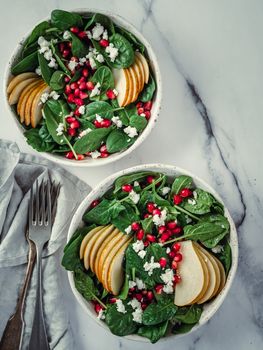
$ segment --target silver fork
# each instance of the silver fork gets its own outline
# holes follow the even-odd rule
[[[43,181],[40,185],[37,180],[31,189],[30,205],[29,210],[29,239],[35,244],[36,250],[36,258],[37,256],[36,265],[37,279],[36,300],[34,317],[31,336],[29,344],[29,350],[46,350],[50,349],[47,336],[43,311],[42,286],[42,265],[41,261],[43,248],[48,241],[51,235],[52,219],[51,189],[51,187],[49,180]],[[53,205],[56,205],[56,200]]]

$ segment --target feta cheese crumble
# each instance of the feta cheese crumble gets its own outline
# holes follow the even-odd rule
[[[164,285],[163,290],[166,294],[172,294],[174,290],[173,286],[169,285]]]
[[[91,132],[93,130],[90,128],[88,128],[84,130],[79,133],[79,138],[81,138]]]
[[[193,205],[197,204],[195,203],[197,202],[193,199],[188,199],[188,204]]]
[[[130,138],[133,138],[138,135],[137,129],[134,127],[129,126],[127,127],[123,130]]]
[[[103,120],[103,118],[98,114],[96,114],[95,117],[98,122],[102,122]]]
[[[101,154],[99,151],[95,150],[96,151],[90,152],[90,154],[93,159],[97,159]]]
[[[132,314],[133,318],[133,321],[138,323],[142,323],[142,316],[143,310],[142,310],[140,302],[135,298],[133,298],[128,304],[129,306],[130,304],[134,311]]]
[[[39,65],[35,70],[35,73],[40,76],[41,76],[41,70]]]
[[[132,244],[133,249],[137,254],[140,250],[141,252],[144,248],[144,244],[143,241],[139,240],[138,240]]]
[[[121,128],[122,126],[122,121],[120,120],[119,116],[113,116],[115,117],[111,117],[113,118],[111,119],[113,123],[118,127],[116,128]]]
[[[166,252],[168,255],[171,251],[172,250],[168,247],[166,250]]]
[[[100,90],[101,84],[98,82],[93,89],[90,94],[90,96],[91,98],[100,94]]]
[[[140,185],[138,181],[134,181],[134,185],[133,183],[134,187],[136,187],[140,186]]]
[[[225,248],[221,245],[218,245],[212,248],[212,252],[216,254],[221,253],[224,249]]]
[[[103,63],[104,62],[104,58],[102,54],[98,54],[96,57],[96,59],[99,63]]]
[[[197,199],[197,195],[198,196],[196,191],[193,191],[193,195],[194,199]]]
[[[83,115],[85,112],[85,106],[83,105],[79,107],[78,110],[81,115]]]
[[[49,97],[53,98],[55,100],[59,99],[60,95],[55,91],[51,91],[49,95]]]
[[[154,262],[154,257],[152,256],[150,260],[150,262],[146,262],[143,267],[146,272],[148,272],[148,274],[150,277],[153,273],[153,270],[157,268],[160,268],[160,264],[158,262]]]
[[[50,95],[46,92],[45,92],[41,95],[40,100],[43,104],[48,100],[49,96]]]
[[[138,290],[142,290],[146,288],[145,284],[144,283],[141,279],[137,278],[135,279]]]
[[[116,307],[118,312],[121,313],[125,314],[127,312],[123,303],[121,299],[117,299],[116,302]]]
[[[169,187],[164,187],[161,189],[162,195],[166,196],[164,195],[168,194],[171,190],[171,188]]]
[[[57,136],[62,136],[64,131],[64,124],[63,123],[59,123],[57,128],[56,129]]]
[[[153,215],[153,223],[157,226],[161,226],[165,225],[165,221],[167,217],[167,211],[168,210],[164,209],[162,210],[160,215],[156,214],[157,215]]]
[[[125,230],[126,234],[130,234],[132,230],[131,225],[129,225]]]
[[[70,32],[66,30],[63,34],[63,39],[65,40],[69,40],[71,37],[71,33]]]
[[[68,67],[72,73],[74,71],[78,64],[79,63],[74,60],[70,60],[68,64]]]
[[[107,29],[105,29],[102,35],[102,39],[107,40],[108,40],[108,34]]]
[[[92,30],[92,38],[97,41],[99,41],[101,38],[101,36],[104,32],[104,28],[100,23],[96,23]]]
[[[174,276],[173,271],[172,269],[166,269],[164,273],[162,273],[160,277],[164,283],[163,291],[168,294],[174,293],[173,292],[174,288],[173,287],[173,280]]]
[[[97,317],[97,318],[102,320],[105,319],[105,313],[103,309],[100,309],[98,314]]]
[[[105,51],[108,55],[112,63],[113,62],[114,62],[116,58],[118,55],[118,49],[115,47],[114,47],[113,43],[110,43],[109,46],[106,47]]]
[[[52,49],[51,51],[50,46],[51,42],[47,41],[43,36],[40,36],[38,39],[38,44],[40,48],[38,51],[39,51],[39,53],[43,54],[45,59],[48,61],[50,61],[48,64],[49,67],[57,69],[58,67],[58,66],[54,57],[53,56]]]
[[[129,289],[130,289],[136,286],[136,282],[135,281],[131,281],[130,279],[129,284]],[[136,300],[137,300],[137,299],[136,298]]]
[[[133,190],[129,192],[129,198],[134,202],[132,203],[136,204],[138,203],[140,199],[140,195],[138,194]]]
[[[142,250],[138,252],[138,256],[142,259],[145,257],[146,253],[146,251],[144,250]]]

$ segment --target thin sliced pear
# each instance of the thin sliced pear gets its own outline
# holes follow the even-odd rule
[[[140,91],[139,89],[140,85],[139,77],[138,76],[135,67],[134,69],[134,65],[132,65],[129,69],[132,81],[133,87],[132,91],[133,93],[131,97],[131,99],[129,103],[131,103],[137,100],[138,95]]]
[[[9,96],[8,101],[10,105],[13,105],[17,103],[22,92],[28,84],[29,85],[32,81],[36,81],[37,78],[30,78],[22,81],[14,87]]]
[[[205,283],[205,275],[202,263],[191,240],[181,242],[181,250],[183,258],[178,267],[178,272],[183,280],[180,283],[176,285],[175,292],[174,304],[178,306],[183,306],[191,304],[202,292],[204,288]]]
[[[191,304],[194,304],[205,295],[209,287],[210,279],[209,271],[207,265],[205,261],[205,259],[199,250],[194,246],[194,247],[202,265],[204,272],[204,277],[205,275],[203,288],[202,290],[196,299],[191,302]]]
[[[33,89],[31,93],[29,95],[25,105],[24,112],[24,121],[26,126],[30,125],[31,121],[31,109],[33,102],[35,98],[39,92],[46,88],[46,84],[44,82],[44,84],[35,89]]]
[[[124,70],[126,77],[127,81],[128,79],[127,92],[126,97],[123,103],[123,106],[125,106],[129,104],[133,95],[133,83],[132,78],[130,72],[130,70],[128,69],[124,69]]]
[[[218,266],[220,273],[220,285],[216,293],[217,294],[219,294],[224,287],[226,282],[226,275],[224,267],[220,260],[214,256],[213,257],[215,260]]]
[[[39,79],[36,80],[38,81],[35,81],[29,84],[23,91],[19,98],[17,106],[17,112],[20,117],[20,122],[23,123],[24,121],[24,113],[26,102],[30,93],[36,88],[42,85],[43,84],[43,80]]]
[[[105,264],[105,261],[112,250],[118,243],[123,237],[123,234],[119,231],[114,237],[111,241],[109,241],[107,245],[103,249],[99,258],[97,274],[98,279],[102,282],[102,274],[103,268]]]
[[[146,59],[140,52],[136,51],[135,54],[139,59],[141,62],[143,66],[144,72],[145,83],[147,84],[149,80],[149,68],[148,63]]]
[[[90,268],[94,273],[95,266],[95,262],[97,253],[99,248],[102,243],[114,230],[114,226],[112,225],[105,230],[100,233],[101,234],[97,236],[96,240],[91,248],[90,252],[89,265],[90,263]]]
[[[141,69],[141,66],[135,61],[133,65],[133,68],[136,73],[138,80],[138,94],[142,91],[144,84],[144,76]],[[137,97],[136,98],[137,100]]]
[[[96,255],[95,264],[94,270],[97,276],[98,276],[99,272],[99,263],[101,255],[103,251],[106,246],[119,232],[119,231],[116,227],[113,232],[109,235],[106,238],[102,243],[99,248]]]
[[[114,257],[111,263],[109,268],[108,275],[107,284],[113,295],[118,295],[123,284],[124,280],[124,276],[123,263],[125,252],[128,246],[132,239],[131,237],[130,240],[125,243],[118,251]]]
[[[118,92],[117,100],[120,106],[123,107],[129,91],[129,81],[128,76],[125,70],[126,69],[113,69],[112,71],[114,79],[115,84],[115,88]]]
[[[96,241],[96,240],[102,232],[108,229],[110,225],[106,226],[105,226],[100,230],[99,230],[93,234],[90,240],[88,240],[87,244],[84,251],[84,259],[83,264],[84,262],[84,267],[88,270],[90,266],[90,252],[93,246],[93,245]]]
[[[15,87],[17,85],[21,82],[25,80],[31,78],[35,78],[39,76],[35,73],[31,72],[25,72],[13,77],[9,84],[7,88],[7,93],[10,94]]]
[[[84,252],[87,244],[94,234],[103,228],[105,227],[103,226],[99,226],[97,227],[96,227],[87,233],[83,239],[81,243],[79,254],[80,259],[82,260],[84,256]]]
[[[131,237],[129,235],[125,235],[122,233],[119,234],[123,237],[111,248],[111,249],[108,253],[107,257],[106,258],[102,267],[101,280],[101,281],[103,285],[106,290],[110,291],[110,288],[108,284],[108,273],[110,265],[114,257],[120,248],[128,241],[130,241]]]
[[[141,82],[140,91],[142,91],[144,86],[145,81],[145,77],[144,68],[142,63],[139,59],[139,58],[135,56],[135,64],[137,64],[138,65],[141,72],[141,76],[142,78]]]
[[[32,104],[30,114],[30,119],[31,125],[34,129],[37,126],[42,118],[42,113],[43,103],[41,102],[41,98],[42,94],[46,93],[50,93],[51,89],[50,87],[46,85],[35,97]]]

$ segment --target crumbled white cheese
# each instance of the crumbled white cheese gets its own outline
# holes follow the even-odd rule
[[[174,290],[173,286],[169,285],[164,285],[163,290],[166,294],[171,294],[175,291]]]
[[[164,273],[162,273],[160,277],[165,284],[173,284],[173,276],[174,278],[173,270],[171,269],[166,269]]]
[[[41,95],[40,99],[43,104],[47,101],[49,97],[49,93],[45,92]]]
[[[141,117],[145,117],[146,116],[145,113],[141,113],[140,115]]]
[[[138,290],[142,290],[146,288],[145,284],[144,283],[141,279],[137,278],[135,279]]]
[[[140,195],[138,194],[133,190],[129,192],[129,198],[134,202],[132,203],[136,204],[138,203],[140,199]]]
[[[151,256],[150,262],[145,262],[144,266],[143,266],[145,271],[149,273],[148,274],[150,277],[153,273],[153,270],[157,268],[160,268],[160,264],[158,262],[154,262],[154,258],[155,257]]]
[[[167,210],[165,209],[164,208],[161,212],[160,216],[156,214],[157,215],[153,215],[153,223],[157,226],[161,226],[165,225],[165,221],[167,217]]]
[[[144,250],[142,250],[138,252],[138,256],[142,259],[145,257],[146,253],[146,251]]]
[[[108,40],[108,33],[106,29],[105,29],[102,35],[102,39],[107,40]]]
[[[85,106],[83,105],[78,108],[78,111],[82,116],[85,112]]]
[[[92,32],[92,38],[97,41],[99,41],[101,36],[102,35],[104,31],[104,27],[99,23],[95,23],[97,24],[93,27]]]
[[[193,205],[197,204],[195,203],[197,202],[193,199],[188,199],[188,204]]]
[[[131,225],[129,225],[125,230],[126,234],[130,234],[132,230]]]
[[[39,75],[40,77],[41,73],[41,70],[39,65],[35,70],[35,73]]]
[[[58,67],[58,66],[55,59],[52,57],[51,56],[50,62],[48,64],[49,67],[52,68],[57,69]]]
[[[116,58],[118,55],[118,49],[114,47],[113,43],[110,43],[109,46],[106,47],[105,51],[108,55],[112,63],[113,62],[114,62]]]
[[[103,63],[104,62],[104,58],[102,54],[98,54],[96,57],[96,59],[99,63]]]
[[[105,313],[103,309],[100,309],[98,314],[97,317],[97,318],[102,320],[105,319]]]
[[[91,92],[90,97],[92,97],[96,96],[100,94],[100,90],[101,84],[98,82],[95,86]]]
[[[142,240],[138,240],[132,244],[133,250],[137,253],[142,250],[144,249],[144,244]]]
[[[52,99],[56,100],[61,96],[55,91],[51,91],[49,95],[49,97],[54,98]]]
[[[119,93],[118,92],[116,89],[113,89],[113,92],[115,96],[118,96]]]
[[[86,31],[87,37],[90,39],[92,39],[92,33],[90,31]]]
[[[80,58],[79,59],[79,64],[82,66],[86,63],[87,59],[86,57],[82,57]]]
[[[74,71],[78,64],[79,63],[74,60],[70,60],[68,64],[68,69],[69,67],[70,71]]]
[[[134,182],[133,186],[136,187],[140,186],[140,185],[138,181],[134,181]]]
[[[101,154],[99,151],[95,150],[96,151],[90,152],[90,154],[93,159],[97,159]]]
[[[164,195],[164,196],[170,192],[171,190],[171,188],[169,187],[163,187],[161,190],[162,195]]]
[[[197,199],[197,195],[198,196],[196,191],[193,191],[193,195],[194,199]]]
[[[123,130],[130,138],[133,138],[138,135],[137,129],[134,127],[129,126],[127,127]]]
[[[121,313],[125,314],[127,312],[123,303],[121,299],[117,299],[116,302],[116,307],[118,312]]]
[[[100,122],[102,122],[104,119],[98,114],[95,115],[97,121]]]
[[[52,55],[52,51],[50,50],[48,50],[44,52],[44,58],[49,61],[50,59],[51,61]]]
[[[168,247],[166,250],[166,252],[168,255],[171,251],[172,250]]]
[[[136,286],[136,282],[134,281],[129,280],[129,289],[134,288]],[[137,300],[137,299],[136,298],[136,300]]]
[[[56,129],[57,136],[59,136],[63,135],[64,129],[64,124],[63,123],[59,123],[57,128]]]
[[[40,36],[38,39],[38,44],[43,51],[40,53],[42,53],[48,50],[49,46],[50,46],[50,42],[46,40],[43,36]]]
[[[186,216],[186,223],[188,224],[192,222],[192,219],[188,216]]]
[[[132,299],[132,300],[128,302],[128,305],[131,305],[132,308],[135,309],[139,308],[140,310],[141,306],[141,303],[135,298]]]
[[[143,312],[142,309],[137,308],[132,314],[133,318],[133,321],[137,323],[142,323],[142,316]]]
[[[119,116],[113,116],[115,117],[111,117],[113,118],[111,119],[113,123],[118,127],[116,128],[121,128],[122,126],[122,121],[120,120]]]
[[[79,138],[83,137],[84,136],[91,132],[93,130],[90,128],[88,128],[84,130],[79,133]]]
[[[71,33],[70,32],[66,30],[63,34],[63,39],[65,40],[69,40],[71,37]]]
[[[225,248],[221,245],[218,245],[212,248],[212,252],[216,254],[221,253],[224,249]]]

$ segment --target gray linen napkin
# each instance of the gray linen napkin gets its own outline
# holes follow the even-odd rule
[[[59,269],[61,269],[59,257],[64,244],[72,215],[82,200],[90,190],[89,186],[59,166],[43,158],[27,154],[22,154],[15,143],[7,141],[0,140],[0,338],[10,316],[14,312],[19,291],[24,280],[28,251],[28,245],[25,238],[30,187],[36,178],[40,179],[44,176],[49,176],[51,180],[55,180],[62,185],[58,199],[57,212],[49,243],[43,254],[42,264],[43,268],[43,292],[44,312],[49,340],[51,349],[62,350],[74,348],[68,320],[63,302]],[[34,271],[31,282],[25,309],[25,330],[22,349],[26,349],[29,341],[33,319],[34,302],[36,283],[36,276]]]

